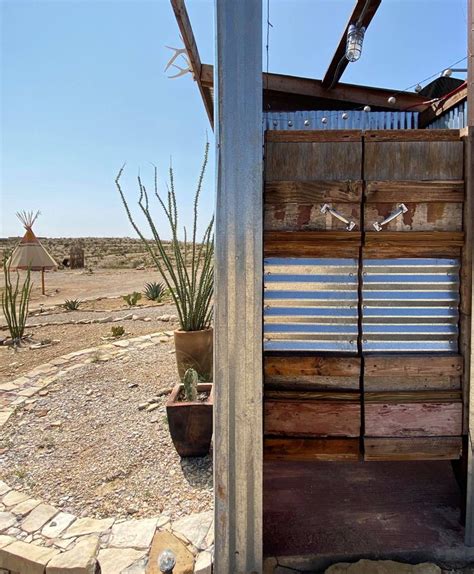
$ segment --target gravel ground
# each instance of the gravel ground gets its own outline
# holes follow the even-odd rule
[[[177,313],[174,305],[169,304],[133,309],[124,308],[112,310],[108,309],[100,311],[100,305],[108,305],[108,299],[95,302],[96,311],[58,312],[28,318],[28,324],[33,325],[26,330],[35,342],[46,339],[59,340],[58,344],[38,349],[30,349],[27,344],[16,350],[6,346],[0,346],[0,383],[8,381],[52,359],[68,353],[104,343],[101,337],[106,336],[110,334],[111,325],[122,324],[126,331],[126,337],[133,337],[163,330],[172,330],[178,327],[178,323],[167,323],[160,321],[158,317],[168,314],[172,315]],[[121,317],[133,313],[139,316],[149,317],[153,320],[149,322],[127,320],[122,323],[112,323],[81,325],[67,324],[42,327],[33,327],[38,323],[65,322],[78,320],[97,319],[105,317]],[[0,329],[0,336],[6,336],[9,332]]]
[[[29,404],[13,416],[0,435],[0,476],[13,486],[27,491],[69,512],[95,517],[124,516],[144,517],[165,513],[173,518],[212,509],[212,457],[181,460],[174,449],[169,433],[165,408],[166,396],[161,397],[154,411],[138,410],[138,404],[145,402],[177,382],[177,373],[171,337],[168,342],[149,348],[131,351],[124,356],[105,362],[92,363],[64,376],[48,387],[47,394],[30,400]],[[89,346],[90,342],[84,341],[81,347]]]

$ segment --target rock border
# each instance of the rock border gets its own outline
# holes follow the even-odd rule
[[[160,574],[156,562],[160,552],[170,547],[177,556],[176,574],[211,574],[213,569],[214,532],[212,511],[190,515],[172,522],[168,516],[160,515],[156,518],[134,519],[99,519],[76,517],[12,487],[0,480],[0,574],[95,574],[98,563],[102,574]],[[71,353],[52,360],[13,380],[0,385],[0,429],[5,425],[17,408],[65,374],[93,362],[102,362],[122,356],[132,350],[147,348],[169,340],[173,332],[167,331],[121,340]]]

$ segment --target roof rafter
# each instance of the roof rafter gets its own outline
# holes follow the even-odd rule
[[[421,111],[427,108],[424,98],[415,92],[406,92],[398,93],[396,104],[388,105],[388,98],[394,94],[394,90],[350,84],[339,84],[329,92],[322,87],[322,81],[314,79],[297,77],[278,74],[269,74],[263,73],[265,90],[332,100],[349,102],[363,106],[368,105],[380,107],[387,109],[400,110]],[[201,79],[203,86],[213,88],[213,65],[202,64]]]
[[[201,80],[202,65],[194,35],[189,18],[184,0],[170,0],[182,37],[192,68],[194,79],[197,83],[199,88],[211,126],[213,126],[213,105],[212,96],[210,90],[204,87]]]
[[[382,0],[357,0],[351,15],[342,35],[332,59],[322,81],[322,87],[329,90],[333,88],[338,83],[344,72],[349,62],[345,57],[347,32],[350,25],[357,23],[367,28],[375,15],[380,5]]]

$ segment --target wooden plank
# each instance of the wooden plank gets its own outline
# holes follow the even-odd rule
[[[282,376],[292,378],[320,376],[332,376],[341,377],[359,376],[360,372],[361,361],[359,357],[350,357],[316,356],[311,355],[305,356],[298,356],[290,355],[288,356],[275,356],[265,357],[264,364],[265,381],[274,381],[276,377]]]
[[[455,460],[460,458],[462,446],[462,437],[434,437],[420,438],[364,438],[364,460],[369,461],[399,461],[412,460],[416,461],[423,460]]]
[[[401,258],[405,257],[409,258],[416,257],[428,257],[451,258],[460,257],[461,251],[461,246],[444,246],[438,243],[431,246],[426,244],[418,246],[414,244],[393,243],[389,244],[378,244],[375,243],[363,248],[363,257],[370,258],[385,258],[396,257]]]
[[[303,142],[310,143],[356,142],[362,142],[362,134],[361,130],[267,130],[265,133],[265,139],[266,143],[299,143]]]
[[[292,96],[304,96],[316,100],[320,98],[324,100],[332,100],[336,102],[348,102],[363,105],[377,106],[387,110],[387,99],[393,95],[393,89],[389,89],[343,83],[339,84],[329,91],[322,87],[322,80],[278,74],[269,74],[263,73],[264,96],[269,93],[276,93],[286,100],[290,100]],[[421,111],[427,108],[424,97],[419,94],[411,92],[402,92],[397,95],[397,104],[390,105],[390,109],[405,111],[408,107],[412,111]],[[209,88],[213,88],[214,80],[214,73],[213,66],[208,64],[202,64],[201,79],[202,84]]]
[[[431,354],[415,355],[399,354],[397,355],[369,355],[365,357],[364,366],[364,374],[370,376],[390,376],[395,375],[407,377],[420,376],[436,376],[441,375],[458,376],[462,374],[463,367],[461,355],[437,355]]]
[[[442,403],[458,401],[461,402],[462,397],[460,391],[447,390],[441,391],[436,391],[429,390],[425,391],[407,391],[385,392],[364,392],[364,403],[381,403],[385,404],[390,403],[426,403],[431,402]]]
[[[330,402],[322,401],[286,401],[264,400],[264,431],[265,435],[310,437],[315,436],[358,437],[360,433],[361,417],[360,403],[339,401]]]
[[[208,88],[203,85],[202,78],[202,65],[194,35],[184,0],[171,0],[171,4],[175,15],[192,69],[194,78],[197,83],[211,126],[213,128],[214,116],[213,102]]]
[[[401,216],[396,218],[384,226],[384,232],[391,231],[462,231],[463,225],[463,203],[446,203],[442,202],[422,203],[405,202],[407,212]],[[373,224],[384,220],[398,209],[399,201],[392,203],[366,203],[364,216],[365,230],[373,230]]]
[[[391,392],[424,391],[461,390],[461,376],[442,376],[432,375],[407,377],[387,375],[379,376],[364,376],[364,391]]]
[[[391,203],[400,202],[407,203],[420,202],[429,203],[433,202],[438,203],[443,202],[452,203],[463,202],[464,198],[464,180],[456,181],[368,181],[366,185],[365,198],[367,203]]]
[[[463,144],[458,137],[458,141],[415,141],[369,141],[365,143],[365,151],[364,171],[366,180],[459,180],[463,178]],[[431,132],[431,129],[424,132]]]
[[[321,439],[315,438],[272,438],[264,438],[264,461],[273,460],[302,461],[355,461],[359,460],[360,443],[358,438],[325,438]]]
[[[419,129],[409,129],[405,130],[369,130],[364,132],[364,136],[366,143],[373,142],[408,142],[459,141],[460,137],[460,132],[456,129],[435,129],[431,130]]]
[[[265,390],[300,390],[329,391],[338,390],[342,391],[359,390],[360,384],[360,358],[312,356],[296,356],[270,356],[264,357],[264,372]]]
[[[264,230],[294,231],[303,230],[325,230],[329,231],[346,230],[347,224],[332,215],[328,212],[324,213],[321,212],[322,203],[314,204],[288,203],[282,204],[274,204],[266,205],[264,209]],[[361,208],[360,203],[347,203],[331,202],[329,205],[348,220],[355,223],[356,227],[360,227],[360,218]]]
[[[318,401],[341,402],[354,402],[358,403],[360,400],[360,392],[322,391],[305,391],[295,390],[291,391],[279,390],[268,390],[265,387],[265,400],[292,401]]]
[[[381,0],[357,0],[355,5],[343,32],[328,68],[322,80],[322,86],[327,89],[331,89],[338,83],[350,61],[345,56],[348,29],[351,24],[357,23],[367,29],[381,4]]]
[[[434,250],[437,246],[462,248],[464,241],[464,233],[458,231],[440,232],[434,231],[392,232],[388,231],[374,232],[367,231],[364,236],[365,242],[365,247],[369,247],[373,246],[382,247],[411,246],[415,248],[429,247],[430,245]]]
[[[264,253],[265,257],[276,257],[280,256],[293,257],[358,257],[361,238],[360,232],[324,231],[264,231]]]
[[[294,180],[298,181],[317,180],[360,180],[362,164],[362,144],[356,141],[336,142],[306,142],[283,143],[271,142],[266,144],[265,177],[267,181]]]
[[[280,181],[270,181],[265,183],[265,189],[264,200],[265,204],[276,204],[278,205],[288,203],[309,204],[324,203],[329,202],[350,203],[361,202],[363,183],[361,180],[353,181],[349,180],[339,181],[320,181],[310,180],[304,181],[282,180]]]
[[[365,435],[371,437],[405,437],[428,436],[460,436],[462,432],[462,401],[455,402],[403,403],[365,403]]]

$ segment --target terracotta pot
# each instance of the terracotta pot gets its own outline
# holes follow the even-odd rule
[[[198,385],[198,392],[209,392],[209,396],[205,402],[185,402],[177,400],[180,392],[184,389],[183,384],[178,384],[174,387],[166,404],[167,414],[170,432],[173,443],[178,453],[182,457],[193,457],[204,456],[209,453],[213,430],[213,387],[212,383],[202,383]]]
[[[182,380],[187,369],[192,368],[196,370],[201,380],[211,381],[213,374],[213,328],[200,331],[184,331],[179,329],[174,332],[174,336],[177,366],[180,379]]]

